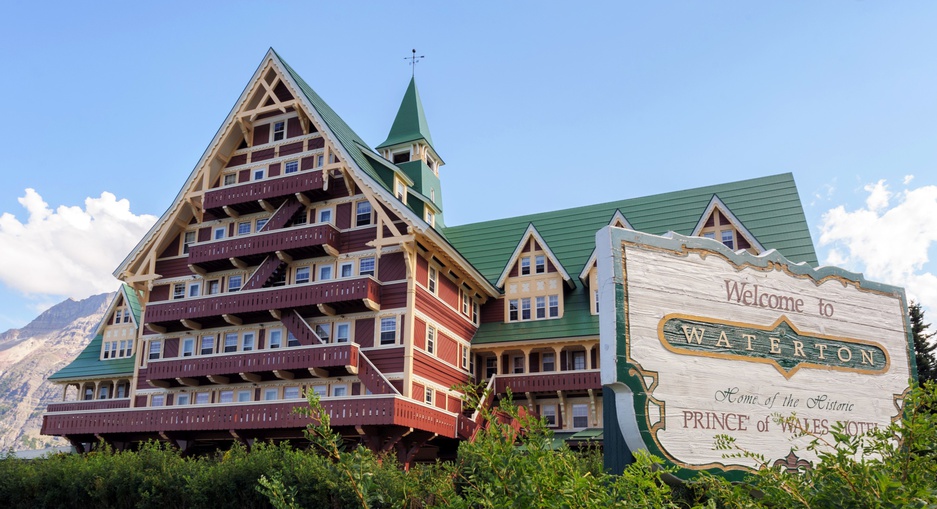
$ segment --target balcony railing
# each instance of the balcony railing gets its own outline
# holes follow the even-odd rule
[[[195,356],[149,361],[146,374],[147,380],[173,380],[177,378],[186,378],[233,375],[248,372],[256,373],[280,370],[297,370],[311,368],[357,367],[359,353],[358,344],[344,344],[291,347],[245,353],[217,355],[203,357]]]
[[[201,431],[303,428],[311,419],[293,413],[293,408],[305,405],[304,401],[296,400],[291,402],[258,402],[237,404],[129,409],[94,412],[45,414],[43,418],[42,434],[61,436],[118,433],[153,433],[175,431]],[[330,414],[330,426],[395,425],[423,430],[454,438],[457,431],[457,415],[395,396],[365,396],[322,400],[323,408]]]
[[[329,246],[337,251],[340,239],[340,232],[332,224],[317,224],[308,226],[289,228],[235,238],[192,245],[189,251],[189,263],[197,265],[204,263],[233,258],[242,258],[259,257],[278,251],[290,252],[321,246]]]
[[[554,392],[558,390],[563,390],[567,391],[574,390],[602,389],[600,370],[576,370],[571,371],[499,375],[495,376],[495,392],[501,394],[509,387],[513,393],[538,392]]]
[[[130,402],[130,398],[114,398],[116,399],[76,401],[68,402],[50,403],[47,407],[46,412],[67,412],[78,411],[95,410],[114,409],[129,408]]]
[[[148,324],[170,324],[184,319],[193,320],[230,315],[297,308],[326,304],[330,305],[367,299],[376,304],[380,304],[380,283],[369,277],[261,289],[196,298],[153,303],[146,306],[145,319]]]
[[[322,171],[304,171],[293,175],[271,178],[255,182],[223,187],[206,192],[204,200],[204,209],[209,210],[216,210],[226,206],[233,207],[250,203],[252,207],[256,206],[259,211],[257,200],[267,200],[300,192],[320,191],[323,187]]]

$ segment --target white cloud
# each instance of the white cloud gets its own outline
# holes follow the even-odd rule
[[[929,260],[928,252],[937,242],[937,186],[930,185],[895,193],[889,191],[883,179],[864,188],[869,194],[866,200],[866,208],[848,212],[842,205],[828,211],[822,217],[820,246],[829,246],[829,251],[824,263],[841,266],[864,273],[867,279],[904,286],[910,299],[918,301],[932,313],[937,312],[937,277]]]
[[[17,200],[29,214],[26,223],[22,222],[10,213],[0,214],[0,283],[29,296],[48,295],[81,298],[98,293],[113,291],[118,283],[111,273],[156,220],[154,216],[132,214],[128,199],[117,200],[113,194],[104,191],[99,198],[85,198],[84,209],[77,206],[59,206],[53,210],[34,189],[26,189],[25,195]]]
[[[903,182],[904,185],[908,185],[914,178],[914,176],[913,174],[909,174],[904,177]]]

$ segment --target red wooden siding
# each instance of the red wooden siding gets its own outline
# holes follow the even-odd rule
[[[370,249],[366,244],[375,238],[375,234],[376,228],[373,227],[343,232],[341,236],[341,241],[339,249],[341,253],[348,253]],[[348,227],[340,224],[336,220],[336,226],[343,229]],[[337,219],[341,218],[340,214]]]
[[[427,328],[425,323],[423,320],[416,318],[414,321],[414,328],[413,341],[415,346],[419,348],[425,348],[426,342],[426,330]]]
[[[211,227],[203,227],[198,230],[197,237],[197,242],[205,242],[211,239]]]
[[[381,291],[381,304],[382,308],[387,309],[401,308],[406,306],[407,302],[407,283],[396,283],[398,284],[384,285]]]
[[[267,175],[269,177],[275,177],[280,175],[281,171],[281,163],[275,163],[268,166],[268,170]]]
[[[377,348],[369,350],[365,353],[370,361],[383,373],[396,373],[404,371],[404,347],[395,347],[393,348]],[[398,391],[402,388],[398,386]]]
[[[406,267],[403,253],[383,254],[379,261],[378,274],[380,281],[394,281],[406,279]]]
[[[464,373],[452,366],[446,364],[437,358],[419,350],[415,350],[413,368],[415,374],[427,379],[432,380],[444,386],[448,387],[468,381],[469,374]]]
[[[251,162],[256,162],[271,159],[275,156],[275,148],[270,148],[266,149],[251,152]]]
[[[178,256],[180,252],[179,245],[180,237],[176,236],[170,243],[162,253],[160,253],[159,258],[163,258],[167,257]]]
[[[421,287],[417,287],[416,292],[416,308],[426,314],[441,325],[456,334],[462,339],[469,340],[473,337],[476,330],[475,326],[461,317],[459,313],[445,305]]]
[[[301,136],[303,135],[301,125],[298,118],[294,117],[288,119],[287,124],[287,132],[286,134],[287,138],[291,138]]]
[[[269,143],[270,134],[270,124],[259,124],[254,127],[253,137],[253,141],[252,145],[254,146]]]
[[[163,355],[164,358],[175,357],[179,356],[179,338],[169,338],[164,340]]]
[[[145,407],[147,404],[147,396],[143,395],[144,396],[136,396],[134,399],[134,407]]]
[[[480,321],[483,323],[504,322],[505,318],[504,303],[504,299],[499,297],[499,298],[490,300],[480,308]]]
[[[457,285],[444,276],[441,270],[438,279],[439,285],[438,294],[440,298],[451,306],[458,309],[460,305],[459,298],[459,291]]]
[[[422,257],[417,257],[416,280],[425,287],[428,282],[428,261]]]
[[[437,339],[437,353],[438,357],[451,364],[456,365],[460,362],[459,355],[459,344],[452,338],[440,332]]]
[[[324,138],[320,137],[312,138],[312,139],[308,140],[308,150],[315,150],[324,148]],[[314,156],[309,158],[314,160],[316,156]]]
[[[337,205],[335,218],[336,226],[341,229],[346,229],[351,227],[351,219],[352,203],[342,203]]]
[[[363,347],[369,347],[373,346],[374,340],[374,333],[375,321],[371,318],[366,318],[364,319],[359,319],[355,321],[355,341]]]
[[[448,402],[448,409],[450,412],[459,413],[461,412],[462,403],[461,399],[455,396],[447,396]]]
[[[170,285],[159,285],[154,287],[150,294],[150,302],[164,301],[169,299]]]
[[[295,143],[284,145],[279,147],[279,154],[281,157],[299,153],[303,151],[303,142],[300,141]]]
[[[250,181],[251,177],[250,169],[243,169],[238,172],[238,183],[245,183]]]
[[[227,163],[226,167],[232,167],[242,165],[247,163],[247,154],[236,155],[231,157]]]

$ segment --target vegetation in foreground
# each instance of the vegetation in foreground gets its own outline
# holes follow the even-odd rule
[[[457,462],[421,465],[403,472],[393,456],[376,456],[365,448],[344,449],[338,436],[328,426],[328,418],[308,429],[312,447],[302,451],[285,444],[256,444],[250,452],[239,446],[213,457],[190,458],[155,442],[132,452],[116,452],[106,448],[84,455],[54,455],[41,460],[0,459],[0,504],[4,509],[77,507],[169,509],[205,507],[278,508],[417,508],[440,507],[470,508],[535,507],[563,508],[618,507],[651,508],[695,507],[714,508],[937,507],[937,417],[931,410],[937,407],[937,386],[931,383],[908,394],[905,417],[888,428],[857,438],[838,431],[815,439],[811,446],[824,460],[816,469],[794,474],[766,466],[736,485],[705,475],[674,489],[663,480],[667,471],[659,460],[642,454],[620,477],[603,473],[601,455],[596,451],[575,452],[564,447],[554,450],[551,434],[539,420],[519,414],[507,404],[497,410],[520,423],[520,431],[496,418],[472,443],[462,443]],[[730,437],[718,437],[715,444],[727,454],[759,458],[756,453],[737,449]],[[314,397],[307,412],[317,417],[321,408]]]

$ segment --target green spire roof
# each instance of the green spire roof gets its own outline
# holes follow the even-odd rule
[[[375,148],[380,149],[385,147],[423,139],[432,147],[433,144],[417,87],[415,81],[412,77],[403,99],[387,139]]]

